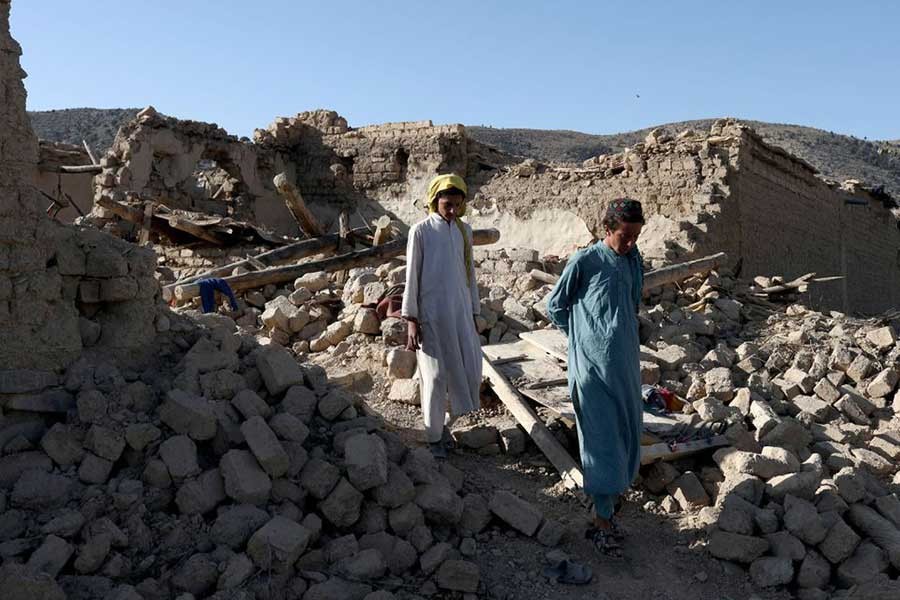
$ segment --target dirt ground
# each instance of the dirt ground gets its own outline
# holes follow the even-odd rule
[[[619,519],[628,536],[621,559],[602,558],[582,536],[590,514],[578,497],[563,488],[553,467],[532,443],[525,453],[515,457],[505,455],[483,456],[474,452],[459,450],[451,452],[449,462],[466,474],[465,492],[478,492],[488,497],[499,488],[512,491],[541,508],[545,517],[555,519],[564,525],[567,534],[557,549],[546,548],[533,539],[499,527],[492,527],[477,537],[477,553],[473,559],[479,564],[483,589],[489,598],[508,600],[526,598],[536,600],[714,600],[780,600],[792,597],[787,591],[767,591],[754,589],[744,568],[709,557],[698,540],[703,536],[684,517],[659,515],[643,510],[643,492],[631,491]],[[369,407],[410,444],[423,444],[419,408],[389,401],[379,389],[384,383],[377,380],[367,395]],[[571,586],[551,582],[541,575],[549,554],[561,552],[573,559],[589,564],[594,574],[593,582],[585,586]],[[508,423],[513,419],[500,405],[486,408],[463,418],[457,425]]]

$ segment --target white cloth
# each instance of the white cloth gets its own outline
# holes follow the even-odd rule
[[[448,400],[451,418],[479,409],[482,372],[480,344],[473,317],[481,312],[477,284],[468,287],[462,234],[456,223],[448,223],[438,214],[432,214],[411,228],[408,239],[406,285],[403,298],[402,316],[418,321],[421,334],[421,347],[417,354],[420,379],[421,404],[428,442],[440,441]],[[464,223],[464,229],[471,244],[472,229]]]

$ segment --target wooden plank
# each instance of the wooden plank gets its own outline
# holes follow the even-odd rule
[[[525,385],[525,389],[532,390],[559,386],[568,385],[568,377],[560,377],[532,382]]]
[[[560,474],[564,485],[569,489],[584,488],[584,477],[580,468],[564,448],[537,417],[532,409],[522,398],[518,392],[500,372],[484,356],[483,361],[483,370],[488,379],[489,384],[507,408],[531,437]]]
[[[567,349],[568,345],[566,336],[557,328],[537,330],[520,334],[520,338],[526,341],[555,358],[563,361],[567,361]]]

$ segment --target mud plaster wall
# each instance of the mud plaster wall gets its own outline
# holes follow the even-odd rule
[[[738,213],[733,219],[740,227],[741,255],[744,259],[744,273],[748,275],[782,273],[788,276],[797,276],[814,270],[821,276],[843,276],[845,280],[813,285],[810,292],[810,302],[818,308],[876,313],[900,306],[900,234],[895,218],[882,202],[862,193],[855,193],[832,187],[815,177],[808,167],[774,152],[748,135],[741,146],[736,194]]]
[[[46,196],[57,198],[61,196],[77,205],[85,215],[91,211],[93,202],[93,176],[88,173],[73,174],[59,172],[59,167],[63,165],[69,166],[88,165],[92,162],[83,148],[67,144],[57,143],[40,140],[39,145],[39,156],[37,186],[45,195],[41,201],[44,208],[52,203]],[[73,207],[65,207],[56,216],[56,220],[63,223],[72,223],[80,214]]]
[[[19,64],[21,49],[9,34],[10,0],[0,0],[0,107],[0,329],[3,333],[0,349],[0,394],[35,391],[32,386],[49,380],[16,369],[34,369],[48,371],[64,367],[82,353],[85,338],[90,345],[125,356],[145,345],[154,332],[154,299],[158,291],[153,275],[155,258],[153,254],[96,231],[84,231],[54,223],[43,214],[46,204],[36,187],[38,155],[38,144],[25,113],[26,97],[22,80],[25,75]]]

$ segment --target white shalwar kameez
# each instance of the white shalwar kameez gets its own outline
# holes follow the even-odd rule
[[[417,352],[422,409],[428,443],[435,443],[441,440],[448,400],[450,411],[449,423],[459,415],[479,409],[482,372],[480,343],[473,316],[479,314],[480,306],[473,265],[465,266],[464,241],[458,223],[445,221],[438,213],[433,213],[410,229],[408,240],[406,284],[403,299],[402,316],[418,320],[422,346]],[[472,240],[471,226],[462,223],[470,244]],[[470,287],[467,269],[472,282]]]

